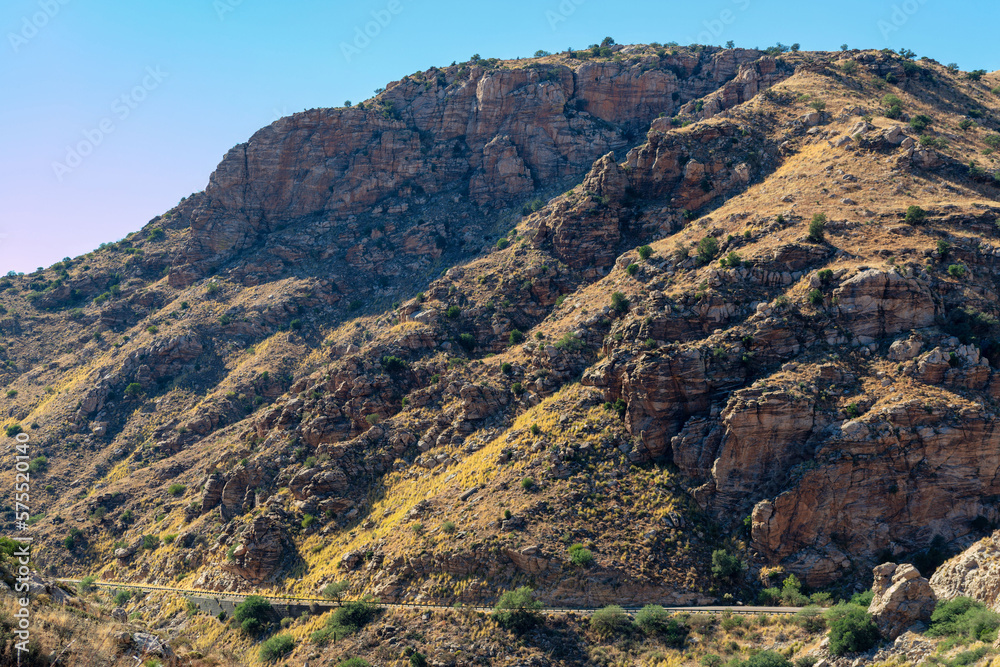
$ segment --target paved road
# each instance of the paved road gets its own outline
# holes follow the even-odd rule
[[[93,585],[101,588],[172,592],[188,598],[231,602],[236,603],[243,601],[248,595],[211,591],[117,582],[95,581]],[[665,611],[672,612],[705,613],[718,614],[726,611],[736,614],[794,614],[801,609],[793,607],[736,606],[664,606]],[[315,605],[319,607],[334,608],[340,605],[329,599],[253,593],[278,604],[291,605]],[[396,608],[438,610],[454,610],[454,606],[429,604],[425,603],[378,602],[379,606],[390,608]],[[600,608],[582,608],[559,606],[541,608],[542,613],[576,613],[591,614]],[[488,612],[493,611],[492,607],[463,605],[462,609]],[[81,580],[73,579],[57,579],[59,583],[78,584]],[[640,610],[640,606],[623,606],[626,612],[634,613]]]

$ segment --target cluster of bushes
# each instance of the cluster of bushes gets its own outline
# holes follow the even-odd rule
[[[325,644],[331,640],[336,641],[342,638],[356,633],[360,630],[378,615],[381,609],[370,595],[360,600],[347,602],[337,609],[328,617],[325,627],[312,633],[310,637],[311,641],[316,644]]]
[[[591,617],[589,625],[592,630],[603,638],[640,632],[645,635],[658,638],[668,646],[682,649],[690,630],[684,624],[673,618],[660,605],[647,605],[636,613],[634,620],[629,617],[622,607],[615,605],[610,605],[595,612]]]
[[[996,640],[998,628],[1000,628],[1000,615],[991,611],[982,603],[967,597],[958,597],[951,600],[943,600],[938,603],[932,615],[930,627],[927,634],[934,637],[949,637],[980,641],[991,643]]]

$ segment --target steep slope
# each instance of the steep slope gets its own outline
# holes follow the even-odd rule
[[[751,50],[622,48],[608,58],[469,63],[410,76],[356,108],[306,112],[277,122],[228,154],[206,188],[125,241],[34,275],[10,278],[3,293],[8,425],[19,423],[33,438],[45,508],[30,528],[47,547],[36,558],[51,571],[233,590],[273,589],[313,594],[334,578],[386,599],[482,602],[525,582],[554,604],[686,603],[755,598],[760,568],[779,566],[816,586],[861,581],[886,553],[909,558],[938,541],[960,541],[997,523],[996,362],[996,135],[1000,107],[987,82],[883,52],[763,54]],[[719,548],[740,554],[751,574],[730,582],[711,576],[711,553]],[[573,562],[568,546],[579,542],[592,551],[593,563]]]

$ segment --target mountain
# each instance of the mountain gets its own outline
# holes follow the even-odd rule
[[[0,281],[4,425],[9,435],[28,433],[33,461],[31,527],[42,573],[222,591],[316,595],[333,580],[386,601],[492,605],[502,592],[527,584],[549,606],[753,603],[767,584],[792,573],[809,588],[842,594],[870,585],[872,567],[886,560],[914,562],[925,573],[1000,525],[1000,443],[996,434],[1000,352],[998,316],[1000,77],[882,51],[811,52],[632,45],[514,60],[481,59],[409,75],[355,107],[306,111],[277,121],[227,153],[205,187],[124,239],[35,273]],[[8,534],[15,529],[12,502],[3,517]],[[738,563],[733,576],[719,576],[725,559]]]

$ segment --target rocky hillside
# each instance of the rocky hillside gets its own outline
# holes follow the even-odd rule
[[[882,560],[939,561],[1000,524],[1000,444],[996,431],[1000,352],[998,324],[1000,77],[877,51],[767,53],[751,50],[647,45],[507,61],[481,59],[409,75],[355,107],[313,110],[279,120],[228,152],[206,187],[127,238],[38,272],[0,282],[4,427],[32,437],[32,532],[45,546],[35,558],[49,573],[223,590],[315,593],[334,579],[386,600],[492,603],[502,591],[529,583],[547,604],[753,602],[767,577],[792,572],[814,589],[853,590]],[[721,549],[745,561],[749,570],[734,579],[712,576],[712,553]]]

